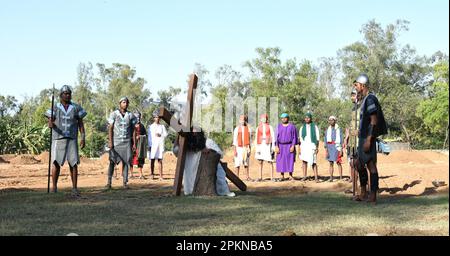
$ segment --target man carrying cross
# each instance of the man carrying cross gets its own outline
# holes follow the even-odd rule
[[[187,99],[186,111],[181,121],[176,119],[172,113],[163,107],[160,108],[159,117],[165,121],[173,129],[178,133],[177,141],[178,145],[177,162],[175,170],[174,189],[175,195],[179,196],[181,192],[183,180],[183,176],[186,164],[186,158],[188,149],[188,135],[193,132],[192,125],[191,125],[193,113],[194,93],[197,86],[198,77],[193,73],[190,77]],[[227,166],[226,163],[220,162],[227,178],[242,191],[246,191],[247,187]],[[208,166],[208,164],[202,163],[201,173],[196,176],[201,177],[205,173],[214,174],[215,178],[216,165],[211,168],[203,168],[203,166]],[[215,154],[206,154],[206,156],[203,161],[210,164],[214,163],[215,159],[219,159],[221,155]],[[208,177],[213,178],[210,174]]]
[[[183,172],[183,189],[185,195],[214,195],[235,197],[235,193],[231,192],[228,186],[224,169],[220,163],[219,159],[223,157],[223,152],[213,140],[206,137],[203,131],[198,127],[193,129],[193,131],[186,134],[187,143],[186,162]],[[204,183],[200,180],[205,178],[201,176],[210,176],[215,182]],[[178,138],[174,145],[174,154],[178,157],[179,149]],[[199,170],[204,171],[199,174]]]

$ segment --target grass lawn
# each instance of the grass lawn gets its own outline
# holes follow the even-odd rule
[[[72,232],[82,235],[237,235],[279,235],[286,231],[292,231],[299,235],[365,235],[372,232],[381,235],[449,235],[449,199],[448,194],[414,197],[382,197],[376,206],[349,201],[349,196],[339,193],[287,193],[275,195],[252,192],[241,193],[235,198],[213,197],[174,197],[170,195],[170,186],[156,192],[152,188],[134,188],[126,191],[118,188],[105,192],[98,188],[81,188],[83,199],[73,199],[68,195],[68,191],[48,195],[43,191],[18,191],[6,190],[0,191],[0,235],[65,235]]]

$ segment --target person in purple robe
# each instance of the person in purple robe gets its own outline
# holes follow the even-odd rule
[[[282,175],[282,180],[284,180],[284,173],[288,172],[290,176],[288,180],[294,180],[293,173],[296,153],[295,147],[298,143],[298,137],[297,130],[294,124],[289,122],[289,116],[286,112],[281,115],[281,122],[278,126],[276,130],[275,152],[276,154],[276,171]]]

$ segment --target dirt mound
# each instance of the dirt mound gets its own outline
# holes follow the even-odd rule
[[[10,160],[11,165],[12,164],[21,165],[25,165],[36,164],[41,163],[41,161],[35,158],[31,155],[19,155],[14,158]]]
[[[5,158],[0,157],[0,163],[8,163],[10,162],[4,159]]]
[[[38,160],[42,162],[48,162],[49,158],[49,152],[45,152],[47,151],[43,152],[39,155],[35,157]]]
[[[434,164],[434,162],[429,158],[432,158],[439,155],[440,154],[433,152],[409,151],[397,150],[399,151],[394,151],[388,155],[387,156],[379,154],[378,157],[379,155],[380,162],[385,162],[403,164]]]
[[[100,161],[102,165],[103,164],[108,165],[109,163],[109,153],[105,153],[100,157]]]

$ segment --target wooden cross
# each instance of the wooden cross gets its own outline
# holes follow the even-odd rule
[[[179,148],[176,167],[175,172],[174,189],[175,195],[179,196],[181,194],[181,190],[183,177],[183,173],[185,165],[187,147],[185,134],[192,131],[191,125],[193,112],[194,100],[194,91],[197,87],[198,78],[194,73],[190,77],[188,92],[187,97],[187,103],[186,110],[183,122],[181,122],[174,117],[165,107],[161,107],[159,113],[159,117],[163,120],[179,133]],[[246,187],[245,183],[241,180],[228,168],[226,163],[220,162],[226,174],[226,177],[242,191],[246,191]]]

